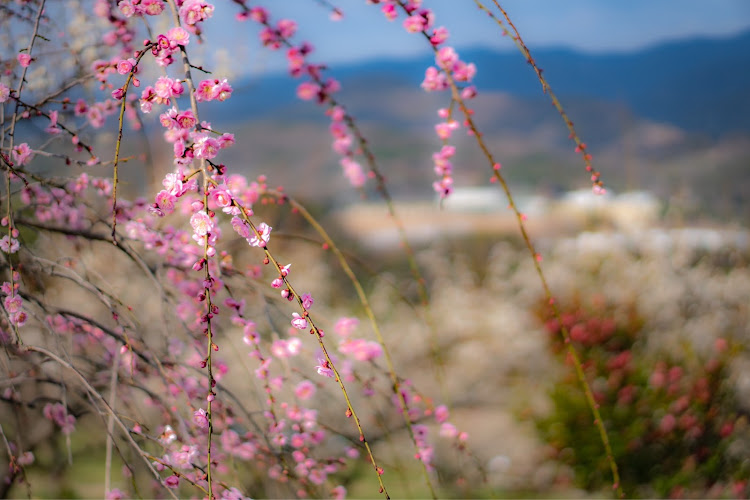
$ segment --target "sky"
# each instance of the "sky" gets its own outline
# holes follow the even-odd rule
[[[696,36],[726,36],[750,29],[750,0],[501,0],[501,4],[508,13],[530,48],[560,46],[590,52],[617,51],[632,51],[662,42]],[[380,12],[379,6],[369,5],[363,0],[324,0],[338,7],[344,12],[344,19],[334,23],[320,0],[270,0],[260,3],[269,9],[273,19],[291,18],[299,22],[298,41],[309,40],[316,48],[314,61],[332,64],[384,57],[407,57],[428,52],[429,48],[423,39],[402,29],[400,21],[388,22]],[[512,43],[501,35],[496,25],[478,10],[473,0],[424,0],[423,5],[436,12],[436,25],[445,25],[451,33],[450,43],[456,47],[481,46],[512,50]],[[216,2],[215,17],[207,34],[209,38],[218,38],[219,44],[241,53],[244,64],[237,72],[245,74],[282,70],[285,66],[284,57],[271,55],[258,49],[257,31],[244,24],[239,28],[232,18],[237,9],[227,2]],[[489,8],[493,0],[483,0]]]

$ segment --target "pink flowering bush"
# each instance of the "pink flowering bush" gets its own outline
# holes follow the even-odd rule
[[[585,360],[583,367],[607,428],[617,431],[610,434],[610,444],[626,491],[647,497],[678,497],[697,494],[703,497],[743,497],[747,484],[747,453],[742,450],[747,439],[747,419],[731,385],[730,363],[736,356],[740,347],[719,336],[706,351],[689,353],[688,360],[678,351],[672,353],[649,349],[642,333],[643,319],[632,305],[622,304],[615,307],[603,302],[601,295],[586,303],[575,303],[565,307],[562,320],[569,330],[571,340]],[[583,488],[594,490],[606,487],[608,471],[598,457],[603,450],[601,442],[588,431],[585,415],[587,409],[571,366],[550,391],[554,411],[538,418],[537,425],[543,437],[552,446],[552,457],[570,466],[574,477],[562,469],[559,481],[572,481]],[[550,346],[558,355],[563,353],[558,321],[548,318],[547,327],[550,334]]]

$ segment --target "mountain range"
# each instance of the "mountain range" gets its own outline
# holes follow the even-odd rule
[[[657,122],[670,124],[686,131],[707,134],[714,138],[733,132],[750,132],[750,31],[724,38],[695,38],[665,43],[634,52],[620,53],[587,53],[561,48],[544,48],[531,52],[556,94],[563,100],[597,99],[624,106],[637,116]],[[458,51],[462,59],[476,64],[478,70],[475,82],[480,92],[501,92],[524,99],[543,98],[540,85],[534,73],[518,51],[497,51],[481,48],[465,48]],[[341,81],[345,90],[352,87],[410,87],[418,90],[426,68],[435,63],[431,55],[404,59],[378,59],[331,67],[329,74]],[[247,79],[236,86],[235,104],[254,116],[276,113],[295,104],[294,90],[299,82],[284,75],[269,75],[262,78]]]
[[[678,205],[687,218],[711,215],[723,219],[750,220],[750,31],[721,39],[698,38],[667,43],[634,52],[589,54],[566,49],[531,49],[536,60],[592,154],[607,186],[615,191],[646,189],[658,195],[669,208]],[[222,155],[223,162],[244,165],[248,172],[270,173],[274,183],[282,184],[298,195],[336,203],[355,201],[358,196],[342,177],[337,155],[331,151],[328,120],[318,105],[296,99],[295,90],[300,81],[283,74],[268,75],[236,82],[229,106],[207,104],[201,114],[220,130],[233,130],[239,141]],[[461,59],[477,64],[476,84],[480,95],[470,104],[478,111],[474,117],[511,183],[549,194],[588,186],[588,177],[563,124],[528,64],[517,51],[498,52],[482,48],[458,49]],[[439,120],[436,110],[449,104],[449,94],[424,92],[420,86],[426,68],[434,63],[432,56],[403,59],[381,59],[331,67],[325,73],[341,81],[342,90],[337,96],[363,128],[396,198],[432,197],[431,153],[441,146],[432,128]],[[487,182],[486,163],[470,137],[460,134],[451,140],[459,149],[454,159],[457,186],[483,185]]]

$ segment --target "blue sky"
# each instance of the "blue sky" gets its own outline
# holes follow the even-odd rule
[[[501,5],[506,9],[530,48],[538,47],[563,46],[590,52],[614,51],[630,51],[664,41],[699,35],[723,36],[750,29],[750,0],[502,0]],[[285,17],[294,18],[299,24],[299,40],[310,40],[316,48],[315,61],[337,63],[386,56],[408,56],[429,51],[423,39],[405,32],[398,22],[387,22],[377,6],[369,5],[363,0],[329,0],[344,11],[345,19],[336,23],[329,20],[327,11],[315,0],[273,0],[262,2],[271,12],[274,19]],[[452,45],[457,47],[482,45],[502,49],[512,49],[512,43],[501,36],[495,24],[476,8],[473,0],[424,0],[424,5],[436,11],[436,24],[449,27]],[[253,72],[252,66],[260,65],[266,72],[285,67],[283,57],[273,57],[258,50],[256,32],[240,31],[231,17],[236,10],[228,2],[217,2],[216,20],[207,25],[209,38],[218,37],[221,45],[231,47],[241,43],[243,56],[251,58],[251,64],[237,73]],[[492,0],[484,0],[489,7]]]

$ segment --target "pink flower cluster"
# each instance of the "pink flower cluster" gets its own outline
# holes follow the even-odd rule
[[[117,109],[116,101],[110,99],[100,102],[89,104],[82,99],[79,99],[74,106],[74,115],[78,117],[85,116],[89,124],[94,128],[101,128],[105,123],[106,117],[115,113]]]
[[[21,166],[26,165],[33,156],[32,152],[30,148],[27,143],[22,143],[15,146],[12,150],[13,161],[17,166]]]
[[[164,216],[173,213],[178,199],[187,193],[197,190],[197,184],[193,181],[187,183],[180,173],[168,173],[162,181],[163,189],[157,193],[155,203],[151,205],[149,209],[152,214],[159,216]]]
[[[10,229],[10,235],[7,234],[0,238],[0,248],[3,252],[11,254],[16,252],[20,249],[20,244],[17,238],[19,237],[19,231],[15,228]],[[0,223],[3,227],[7,227],[9,224],[9,220],[7,216],[0,219]]]
[[[437,67],[428,67],[422,86],[426,91],[437,91],[449,89],[449,74],[455,82],[470,82],[474,77],[476,70],[473,63],[467,64],[460,60],[454,49],[450,47],[444,47],[436,51],[436,61]],[[452,118],[448,109],[443,108],[438,111],[438,115],[445,120],[435,125],[435,132],[444,145],[440,152],[432,155],[436,173],[440,180],[433,182],[433,189],[443,198],[449,196],[453,190],[452,167],[448,160],[454,153],[456,149],[446,145],[446,141],[451,137],[452,133],[460,127],[459,123]],[[471,99],[476,96],[476,90],[474,86],[469,86],[462,89],[460,95],[463,100]]]
[[[190,36],[188,32],[183,28],[178,26],[172,28],[165,34],[159,34],[156,39],[155,43],[151,44],[151,52],[155,57],[156,63],[163,67],[168,66],[174,62],[173,55],[189,44]],[[145,41],[144,44],[149,44],[149,41]]]
[[[61,403],[47,403],[43,409],[43,413],[46,418],[52,421],[59,426],[64,434],[69,435],[75,430],[76,417],[68,413],[66,406]]]
[[[421,85],[425,91],[443,91],[451,88],[451,81],[459,88],[461,99],[468,100],[476,96],[476,87],[469,85],[476,73],[475,64],[461,61],[455,50],[449,46],[442,46],[450,35],[445,27],[434,28],[434,15],[430,10],[421,8],[421,0],[411,0],[402,4],[408,15],[402,24],[407,32],[425,34],[435,49],[435,66],[428,67]],[[460,127],[459,123],[452,119],[448,110],[440,110],[438,115],[445,120],[435,126],[436,133],[444,145],[442,150],[433,156],[435,170],[439,177],[433,184],[433,189],[443,198],[449,196],[453,190],[452,166],[448,160],[454,153],[454,149],[446,149],[446,142],[454,131]],[[395,0],[383,0],[381,9],[389,20],[394,20],[399,16]],[[467,84],[462,89],[458,86],[462,84]]]
[[[345,122],[346,114],[344,108],[340,106],[336,106],[326,111],[332,120],[329,129],[334,139],[332,146],[335,152],[342,156],[340,162],[344,175],[349,181],[351,185],[358,188],[364,186],[367,178],[360,163],[354,159],[356,149],[354,146],[354,137],[350,132]]]
[[[277,50],[290,38],[296,33],[297,27],[297,23],[288,19],[281,19],[274,28],[268,24],[268,15],[264,8],[256,7],[251,10],[250,18],[259,23],[265,25],[261,31],[259,36],[263,45],[273,50]]]
[[[49,113],[50,124],[45,128],[45,132],[54,135],[60,134],[61,130],[58,126],[58,110],[54,110]]]
[[[186,24],[190,30],[200,34],[198,23],[204,21],[212,16],[214,11],[214,6],[204,0],[184,0],[179,9],[179,15],[184,24]]]
[[[140,106],[142,111],[146,113],[151,112],[154,103],[159,104],[170,105],[172,97],[178,97],[184,92],[184,88],[181,82],[168,77],[161,76],[157,80],[154,86],[147,86],[142,92],[140,100]]]
[[[5,296],[3,300],[3,305],[11,323],[16,327],[20,327],[24,325],[28,319],[28,315],[23,309],[23,300],[18,294],[20,276],[17,271],[13,271],[13,284],[7,281],[2,283],[0,290]]]
[[[56,187],[46,188],[38,184],[30,184],[21,190],[20,195],[21,202],[34,208],[34,215],[39,222],[47,222],[54,221],[60,225],[74,229],[81,229],[86,225],[85,212],[85,207],[80,204],[75,195],[75,190],[79,182],[84,182],[88,185],[88,177],[78,177],[80,178],[69,182],[65,189]],[[109,180],[103,179],[96,179],[97,190],[104,195],[111,193],[111,185]]]
[[[230,97],[233,89],[228,83],[226,78],[222,80],[216,79],[208,79],[200,82],[196,91],[196,97],[197,101],[210,101],[214,100],[223,101]]]
[[[118,7],[121,13],[127,18],[139,15],[144,15],[155,16],[161,14],[164,9],[164,2],[161,0],[120,0],[118,3]]]
[[[450,145],[444,144],[440,151],[432,154],[434,170],[440,179],[433,183],[433,189],[440,194],[441,198],[445,198],[451,194],[453,190],[453,180],[452,176],[453,168],[450,159],[455,153],[455,147]],[[448,124],[456,124],[456,121],[449,121]],[[440,132],[437,133],[440,137]]]
[[[30,64],[32,59],[30,55],[26,53],[20,53],[17,55],[17,59],[21,67],[26,68],[28,68]]]
[[[173,107],[160,115],[160,122],[162,126],[169,130],[178,129],[190,129],[196,126],[197,120],[192,111],[188,110],[180,112],[174,107]]]
[[[307,62],[307,57],[314,51],[312,45],[307,42],[303,42],[299,45],[295,45],[289,40],[294,34],[296,30],[296,24],[290,21],[282,20],[274,27],[270,26],[269,16],[265,9],[258,7],[252,7],[246,15],[239,16],[243,20],[249,18],[264,26],[260,36],[264,46],[276,51],[284,45],[289,46],[286,54],[289,65],[289,72],[291,76],[297,78],[307,75],[310,79],[299,84],[297,88],[297,96],[302,100],[315,100],[319,104],[333,104],[332,96],[341,90],[339,82],[331,77],[323,81],[321,74],[322,66]],[[330,130],[334,138],[333,149],[343,157],[340,162],[344,175],[354,187],[362,187],[367,179],[359,162],[354,159],[355,151],[352,147],[353,139],[344,120],[346,115],[344,109],[339,106],[332,106],[327,112],[331,118],[332,122]]]

